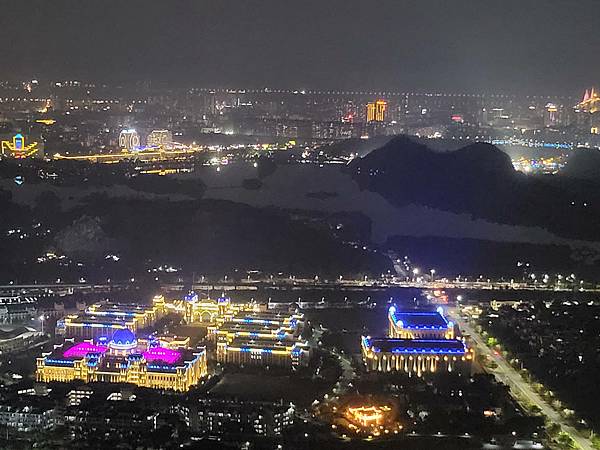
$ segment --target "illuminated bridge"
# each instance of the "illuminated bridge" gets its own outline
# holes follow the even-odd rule
[[[162,161],[170,159],[185,158],[194,155],[204,149],[201,147],[189,147],[181,145],[180,146],[168,149],[160,147],[151,147],[138,151],[126,151],[111,153],[105,153],[85,155],[74,155],[70,156],[57,153],[53,155],[53,159],[58,160],[68,160],[87,161],[95,163],[114,163],[125,160],[148,161]]]

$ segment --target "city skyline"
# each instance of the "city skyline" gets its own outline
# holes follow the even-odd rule
[[[600,17],[600,0],[453,0],[305,0],[207,0],[147,1],[0,0],[0,307],[0,449],[69,448],[299,450],[311,449],[600,450],[600,355],[600,62],[594,57],[600,44],[594,18]]]

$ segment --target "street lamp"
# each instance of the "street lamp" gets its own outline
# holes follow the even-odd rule
[[[412,272],[413,276],[413,281],[415,281],[415,277],[420,273],[419,268],[413,268]]]

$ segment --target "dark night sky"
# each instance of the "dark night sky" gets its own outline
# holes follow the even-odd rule
[[[167,0],[161,1],[113,0],[0,0],[0,78],[40,77],[47,78],[59,77],[99,80],[153,79],[209,86],[325,88],[468,91],[477,92],[504,91],[542,93],[571,93],[600,82],[600,0],[313,0],[301,1],[279,0]]]

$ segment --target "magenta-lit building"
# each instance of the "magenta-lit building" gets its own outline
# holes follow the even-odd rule
[[[75,380],[87,382],[130,383],[143,387],[181,391],[187,391],[207,375],[207,357],[205,348],[195,350],[161,347],[151,340],[138,340],[133,332],[127,329],[115,331],[110,340],[92,340],[75,343],[68,341],[37,359],[36,379],[41,382],[69,382]]]

